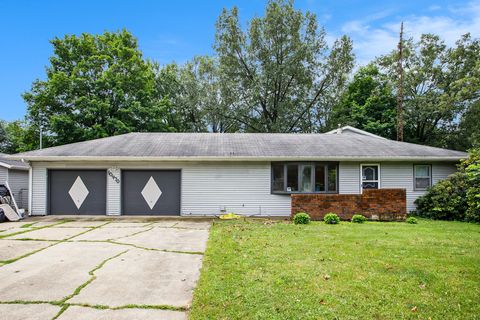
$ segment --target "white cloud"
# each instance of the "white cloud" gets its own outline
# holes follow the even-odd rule
[[[404,21],[406,38],[420,39],[421,34],[428,33],[438,34],[448,45],[452,45],[464,34],[469,32],[475,37],[480,36],[480,0],[469,4],[463,7],[452,7],[448,9],[448,15],[411,15],[403,17],[397,16],[389,20],[392,22],[373,25],[375,21],[380,19],[384,20],[387,15],[387,11],[359,20],[350,21],[344,24],[341,30],[352,38],[354,43],[354,48],[357,58],[357,63],[362,66],[381,54],[385,54],[396,48],[398,41],[401,20]]]

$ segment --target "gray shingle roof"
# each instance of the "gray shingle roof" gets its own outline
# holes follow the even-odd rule
[[[8,159],[6,157],[10,156],[9,155],[4,153],[0,153],[0,166],[10,169],[27,170],[28,170],[29,166],[28,164],[21,161]]]
[[[360,134],[300,134],[224,133],[131,133],[111,137],[76,143],[17,154],[15,159],[40,160],[167,160],[290,160],[296,159],[301,160],[414,160],[450,160],[454,161],[466,157],[466,153],[462,152],[394,141]]]

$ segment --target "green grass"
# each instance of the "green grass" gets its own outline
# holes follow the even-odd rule
[[[419,220],[419,224],[369,222],[362,224],[343,222],[338,225],[327,225],[318,221],[307,225],[295,225],[283,222],[269,224],[258,220],[216,222],[212,227],[201,275],[194,297],[190,318],[195,319],[432,319],[480,319],[480,225],[457,222],[447,222]]]

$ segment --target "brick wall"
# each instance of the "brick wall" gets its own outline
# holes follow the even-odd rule
[[[363,194],[291,194],[291,200],[292,216],[296,213],[301,212],[305,212],[309,214],[313,220],[322,220],[325,214],[331,212],[336,213],[341,219],[348,220],[355,214],[362,214],[370,219],[387,221],[404,220],[407,212],[406,207],[406,189],[368,189],[363,191]]]

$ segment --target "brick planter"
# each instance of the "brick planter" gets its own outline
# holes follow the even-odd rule
[[[309,214],[313,220],[322,220],[325,214],[331,212],[336,213],[342,220],[350,220],[354,214],[361,214],[370,219],[386,221],[400,221],[406,218],[406,189],[368,189],[363,191],[363,194],[291,194],[291,200],[292,216],[296,213],[301,212],[305,212]]]

